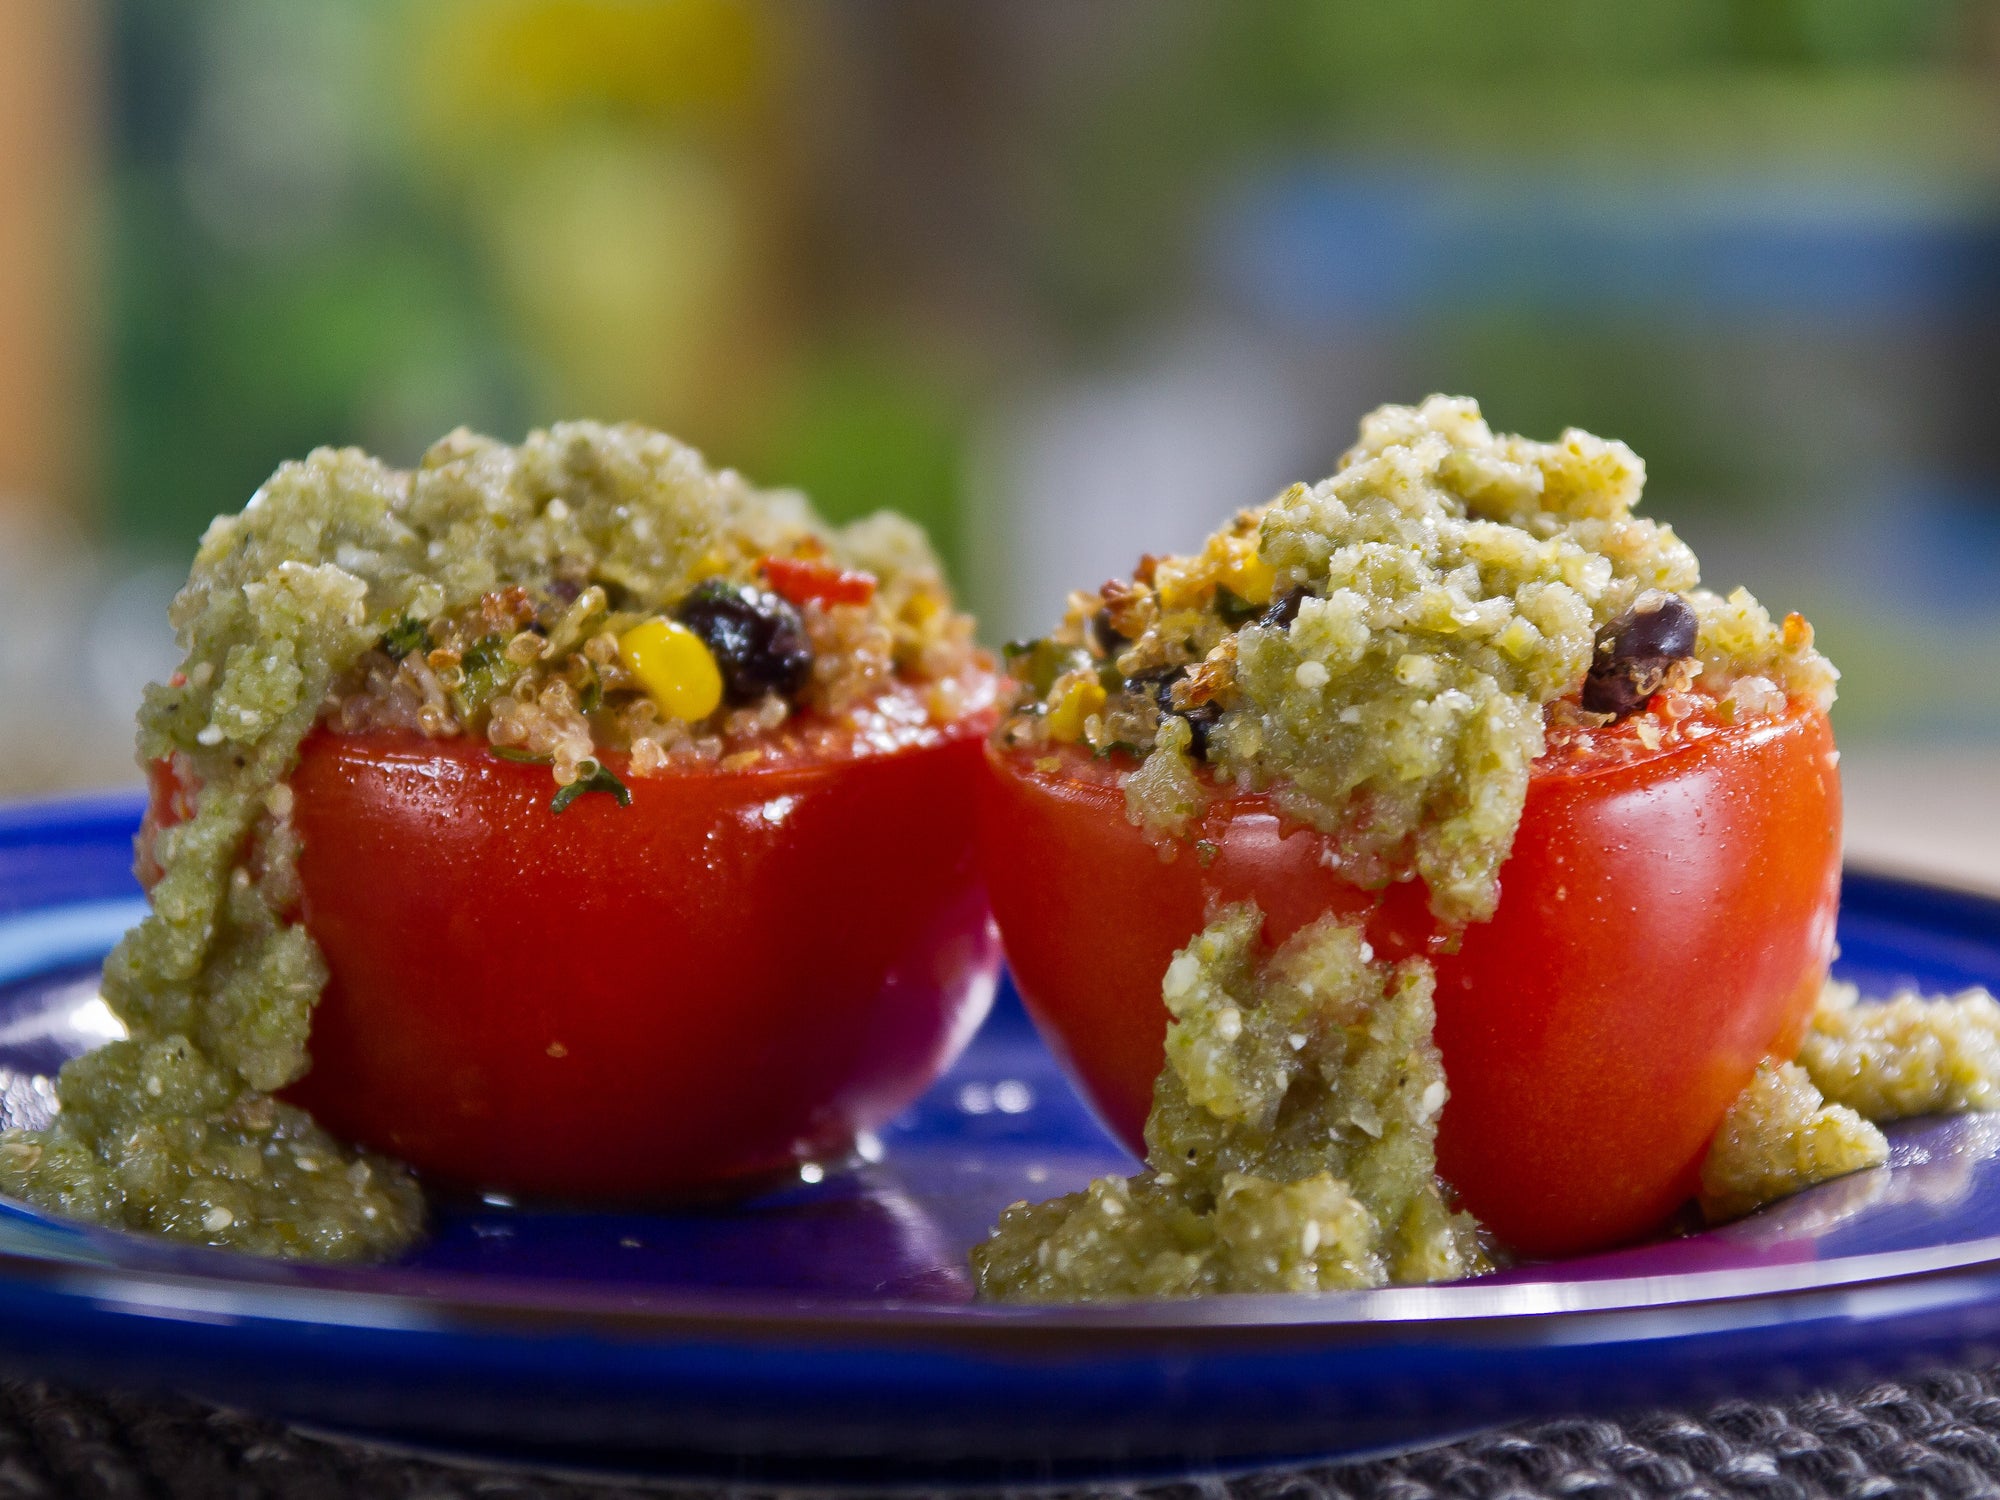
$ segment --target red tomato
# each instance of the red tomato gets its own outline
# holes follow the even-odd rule
[[[976,1030],[991,996],[998,955],[977,868],[973,808],[987,714],[904,748],[760,768],[629,778],[630,807],[594,791],[553,815],[548,768],[502,761],[477,742],[385,734],[312,736],[292,777],[304,922],[324,953],[332,977],[313,1018],[311,1072],[287,1093],[338,1134],[404,1159],[437,1180],[584,1202],[685,1195],[844,1148],[857,1133],[883,1124],[929,1085]]]
[[[1189,846],[1168,864],[1128,820],[1111,769],[1081,753],[990,752],[980,823],[988,881],[1012,971],[1036,1021],[1113,1131],[1137,1151],[1163,1053],[1162,975],[1171,956],[1221,903],[1256,898],[1274,943],[1324,912],[1367,913],[1371,942],[1390,957],[1429,951],[1437,967],[1437,1037],[1451,1090],[1438,1135],[1439,1168],[1469,1208],[1520,1253],[1564,1255],[1653,1233],[1692,1192],[1701,1159],[1722,1114],[1765,1056],[1794,1053],[1831,957],[1839,885],[1840,797],[1830,726],[1822,712],[1796,705],[1786,715],[1652,753],[1623,742],[1620,754],[1548,755],[1536,765],[1494,920],[1467,928],[1457,953],[1444,953],[1420,882],[1364,893],[1321,864],[1319,834],[1280,823],[1265,797],[1234,794],[1216,802],[1197,836],[1215,846],[1207,863]]]
[[[763,559],[760,568],[773,591],[795,605],[802,606],[814,600],[828,605],[847,604],[867,604],[873,597],[878,584],[874,575],[863,571],[845,570],[817,559],[793,558],[773,555]]]

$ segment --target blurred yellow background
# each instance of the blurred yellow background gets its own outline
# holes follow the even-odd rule
[[[1213,0],[1022,0],[978,7],[898,0],[11,0],[0,78],[0,793],[131,781],[128,722],[140,682],[172,666],[162,609],[207,517],[237,507],[280,459],[323,443],[359,443],[403,462],[460,422],[508,436],[565,414],[645,419],[766,482],[801,484],[837,517],[889,504],[931,526],[994,640],[1048,621],[1065,590],[1129,566],[1137,548],[1186,545],[1229,510],[1328,469],[1367,407],[1440,389],[1477,395],[1496,424],[1548,437],[1570,423],[1626,438],[1650,461],[1650,505],[1694,542],[1712,579],[1809,612],[1847,675],[1837,721],[1854,772],[1860,840],[1899,858],[2000,869],[2000,15],[1996,0]]]

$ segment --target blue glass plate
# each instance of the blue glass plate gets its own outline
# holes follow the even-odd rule
[[[805,1169],[798,1183],[734,1206],[655,1214],[557,1213],[482,1201],[441,1205],[435,1238],[402,1264],[364,1269],[300,1268],[71,1226],[0,1204],[0,1366],[46,1376],[175,1389],[277,1416],[415,1445],[559,1467],[771,1478],[994,1482],[1225,1469],[1411,1445],[1524,1415],[1784,1391],[2000,1352],[2000,1115],[1916,1122],[1895,1131],[1891,1166],[1828,1184],[1720,1231],[1453,1286],[1100,1308],[1022,1309],[972,1306],[964,1256],[1008,1202],[1065,1191],[1130,1164],[1076,1101],[1011,995],[1003,994],[988,1025],[949,1076],[848,1165]],[[128,867],[138,801],[122,797],[0,808],[0,1119],[30,1122],[47,1109],[46,1074],[111,1026],[95,994],[94,963],[140,909]],[[2000,902],[1905,882],[1851,874],[1841,915],[1842,971],[1870,986],[2000,984]]]

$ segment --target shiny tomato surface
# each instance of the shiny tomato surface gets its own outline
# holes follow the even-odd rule
[[[337,1133],[406,1160],[436,1181],[578,1201],[640,1201],[696,1193],[841,1149],[909,1104],[949,1063],[985,1015],[999,958],[975,859],[973,806],[990,715],[977,715],[914,746],[736,771],[706,769],[628,780],[630,806],[594,791],[554,815],[548,767],[499,760],[481,743],[385,734],[312,736],[292,777],[304,920],[332,974],[312,1021],[310,1074],[287,1092]]]
[[[1612,748],[1547,755],[1537,763],[1494,920],[1467,928],[1455,953],[1440,935],[1419,882],[1365,893],[1322,864],[1320,835],[1279,821],[1264,796],[1221,797],[1195,836],[1169,863],[1126,817],[1113,765],[1079,754],[990,750],[980,827],[992,899],[1013,973],[1039,1026],[1112,1130],[1138,1151],[1168,1022],[1159,987],[1168,961],[1221,903],[1257,899],[1273,943],[1325,912],[1366,913],[1372,943],[1388,957],[1425,952],[1437,965],[1437,1034],[1451,1093],[1439,1126],[1439,1168],[1470,1209],[1519,1253],[1564,1255],[1632,1240],[1658,1229],[1692,1192],[1700,1162],[1720,1117],[1765,1056],[1795,1052],[1831,956],[1839,886],[1840,794],[1831,727],[1818,709],[1796,705],[1781,718],[1741,726],[1709,725],[1707,737],[1650,752],[1611,731]]]

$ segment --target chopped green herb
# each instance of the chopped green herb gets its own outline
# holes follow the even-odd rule
[[[429,628],[426,623],[409,616],[404,616],[386,630],[380,646],[386,654],[398,660],[427,646],[429,642]]]
[[[550,803],[552,814],[560,814],[585,793],[596,791],[611,794],[621,807],[629,807],[632,795],[626,785],[607,768],[595,760],[587,759],[579,763],[579,774],[576,780],[558,790]]]
[[[464,680],[454,694],[456,711],[461,721],[469,720],[501,694],[522,669],[506,657],[507,638],[496,633],[481,638],[463,651],[460,664]]]
[[[1091,657],[1082,647],[1067,646],[1047,637],[1031,641],[1011,642],[1002,647],[1007,672],[1017,680],[1026,683],[1037,698],[1046,696],[1058,678],[1067,672],[1090,664]]]
[[[1240,626],[1264,613],[1264,607],[1253,604],[1239,596],[1225,585],[1218,585],[1215,594],[1216,611],[1225,623],[1232,627]]]
[[[581,711],[585,713],[594,712],[603,705],[604,694],[601,675],[592,667],[585,683],[580,692],[579,699]]]
[[[512,746],[488,745],[489,752],[497,758],[514,763],[546,766],[552,764],[552,758],[547,755],[532,753]]]

